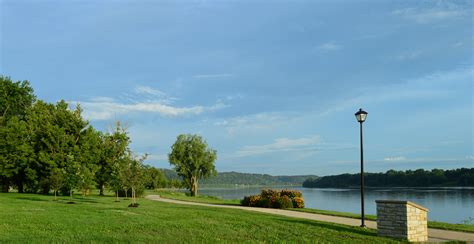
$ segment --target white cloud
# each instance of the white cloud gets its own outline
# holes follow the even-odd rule
[[[254,114],[242,116],[238,116],[226,119],[216,121],[213,125],[224,127],[227,131],[229,135],[233,135],[239,132],[248,131],[260,131],[274,128],[284,123],[287,123],[292,119],[287,117],[280,114],[274,113],[257,113],[259,114]]]
[[[318,46],[318,49],[325,51],[336,51],[341,49],[343,47],[340,45],[336,44],[333,42],[327,42],[329,43],[325,43]]]
[[[294,139],[284,138],[278,138],[272,143],[264,145],[250,146],[245,146],[240,150],[236,154],[237,156],[242,157],[255,155],[269,153],[277,152],[294,151],[313,151],[318,150],[314,146],[320,143],[320,138],[319,134],[314,136]]]
[[[166,96],[166,94],[165,93],[161,91],[147,86],[143,86],[139,85],[140,86],[136,86],[134,90],[136,94],[146,94],[158,96]]]
[[[112,119],[116,116],[123,115],[130,113],[153,113],[168,117],[179,117],[197,115],[207,112],[212,112],[226,107],[228,106],[222,103],[217,103],[211,106],[201,106],[179,107],[169,105],[161,103],[158,101],[151,101],[126,104],[127,103],[112,102],[88,101],[86,102],[71,102],[74,103],[79,103],[84,109],[84,115],[87,119],[94,120],[105,120]]]
[[[402,156],[398,156],[394,157],[388,157],[384,158],[384,161],[401,161],[406,160],[406,157]]]
[[[427,24],[451,19],[465,15],[469,12],[468,11],[459,7],[440,7],[442,6],[428,9],[416,8],[410,8],[400,9],[392,11],[392,14],[415,22],[421,24]]]
[[[233,74],[226,73],[222,73],[220,74],[202,74],[194,75],[193,78],[200,79],[213,79],[224,78],[228,78],[233,76]]]
[[[164,154],[149,154],[147,158],[147,161],[167,161],[168,159],[168,155]]]

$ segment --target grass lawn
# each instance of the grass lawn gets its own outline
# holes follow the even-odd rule
[[[155,192],[149,192],[149,194],[157,194],[163,197],[177,200],[190,201],[205,203],[217,204],[236,205],[240,205],[240,200],[225,200],[220,198],[209,196],[200,196],[196,198],[188,196],[181,192],[165,191],[157,191]],[[474,233],[474,225],[466,224],[454,224],[442,222],[432,221],[428,221],[428,227],[432,228],[458,231]],[[289,210],[312,213],[336,216],[353,218],[360,219],[362,215],[351,213],[345,212],[341,212],[326,210],[313,209],[307,208],[301,209],[287,209]],[[365,219],[376,221],[376,216],[374,215],[365,215]]]
[[[128,208],[129,200],[123,200],[114,203],[114,197],[103,197],[93,196],[75,198],[75,204],[67,204],[69,197],[61,197],[59,201],[53,201],[53,196],[11,193],[0,193],[0,242],[128,242],[185,242],[220,242],[266,241],[270,242],[279,241],[311,242],[381,243],[398,242],[391,239],[377,237],[375,231],[361,228],[279,216],[232,209],[225,209],[194,206],[176,205],[143,199],[139,199],[140,206],[136,208]]]
[[[191,197],[187,195],[183,192],[172,191],[168,190],[157,190],[155,191],[148,191],[146,192],[148,195],[153,194],[159,195],[164,198],[168,198],[170,199],[186,201],[204,203],[214,204],[227,205],[236,205],[240,206],[240,200],[225,200],[221,198],[215,197],[213,196],[199,195],[196,197]]]

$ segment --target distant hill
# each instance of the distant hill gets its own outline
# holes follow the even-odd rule
[[[364,182],[366,187],[470,187],[474,186],[474,168],[460,168],[458,169],[446,170],[438,169],[426,170],[422,169],[401,171],[391,170],[384,173],[364,173]],[[308,179],[303,182],[303,187],[314,188],[343,188],[358,187],[360,184],[360,174],[342,174],[340,175],[325,176],[315,179]]]
[[[251,185],[260,185],[264,186],[277,185],[297,185],[301,186],[304,181],[308,179],[315,179],[319,177],[315,175],[308,175],[286,176],[274,176],[267,174],[242,173],[236,172],[219,172],[217,176],[206,179],[201,180],[200,183],[203,186],[216,186]],[[177,179],[179,178],[175,171],[168,169],[163,169],[165,174],[168,179]]]

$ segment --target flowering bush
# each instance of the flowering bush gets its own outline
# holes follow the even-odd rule
[[[281,190],[263,189],[260,195],[245,196],[241,201],[241,204],[244,206],[258,207],[273,208],[304,208],[304,200],[301,192],[294,190]]]
[[[301,197],[296,197],[292,199],[293,207],[296,208],[304,208],[304,199]]]
[[[291,199],[295,198],[296,197],[302,197],[302,193],[300,191],[285,189],[284,189],[280,191],[280,195],[283,196],[287,196]]]

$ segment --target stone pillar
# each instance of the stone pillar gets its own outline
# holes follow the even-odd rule
[[[376,200],[377,206],[377,231],[379,236],[383,236],[401,239],[403,239],[414,242],[419,242],[428,241],[427,215],[428,209],[409,201],[378,200]]]

